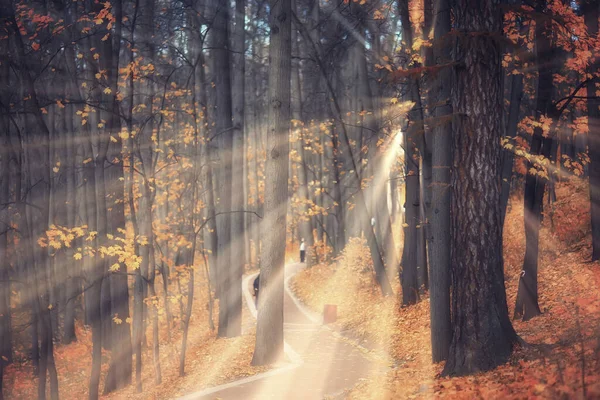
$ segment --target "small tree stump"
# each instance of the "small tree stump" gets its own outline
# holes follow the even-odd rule
[[[332,323],[336,321],[337,317],[337,305],[333,305],[327,304],[324,306],[323,319],[323,323],[326,324]]]

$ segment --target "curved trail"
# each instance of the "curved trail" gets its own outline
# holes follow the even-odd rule
[[[365,355],[363,350],[321,324],[320,317],[304,308],[288,288],[288,281],[305,265],[298,263],[286,265],[286,273],[284,299],[284,319],[285,353],[290,361],[282,366],[270,371],[191,394],[179,400],[214,399],[232,400],[261,399],[275,399],[308,400],[340,396],[346,390],[373,373],[384,373],[388,367],[383,363]],[[243,289],[245,301],[253,316],[256,317],[256,310],[249,289],[255,274],[243,278]]]

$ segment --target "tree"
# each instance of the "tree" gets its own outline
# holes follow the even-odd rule
[[[454,54],[454,87],[452,93],[452,107],[455,117],[453,123],[453,157],[451,221],[452,269],[452,324],[453,336],[446,365],[443,371],[443,375],[461,375],[488,370],[506,361],[511,354],[518,338],[509,319],[504,283],[502,245],[502,227],[500,223],[500,193],[502,93],[501,88],[501,54],[502,14],[499,0],[487,1],[483,3],[466,0],[459,0],[454,3],[455,28],[458,36]]]
[[[236,336],[241,334],[242,302],[242,288],[241,284],[244,267],[245,231],[244,215],[242,211],[244,207],[244,168],[245,138],[244,125],[245,65],[245,0],[236,0],[235,15],[235,27],[233,33],[233,84],[232,88],[233,92],[233,141],[232,146],[233,150],[231,191],[232,195],[232,209],[235,213],[231,215],[231,251],[230,280],[228,307],[228,314],[233,329],[232,333]]]
[[[447,359],[452,334],[450,309],[451,231],[451,219],[450,215],[451,199],[452,126],[451,122],[452,108],[450,103],[451,86],[444,83],[451,81],[452,72],[448,64],[451,58],[448,36],[451,28],[450,15],[450,2],[446,0],[435,0],[434,5],[435,24],[434,31],[433,57],[442,66],[433,82],[430,95],[435,106],[431,111],[434,119],[432,133],[432,199],[429,225],[430,285],[430,305],[432,356],[434,363]]]
[[[340,178],[343,173],[338,159],[340,152],[346,154],[351,166],[350,177],[351,186],[358,188],[355,194],[356,204],[356,214],[364,231],[371,254],[376,280],[384,296],[388,296],[393,293],[385,268],[383,257],[374,231],[371,225],[371,216],[368,209],[359,173],[360,169],[356,163],[350,138],[346,128],[347,124],[343,117],[342,110],[332,83],[320,55],[318,44],[313,41],[301,21],[294,14],[294,22],[305,40],[311,47],[313,56],[325,81],[333,106],[334,117],[339,123],[339,131],[331,135],[332,160],[334,173],[334,201],[338,203],[341,199],[340,190]],[[338,206],[336,212],[338,224],[343,226],[343,206]],[[343,231],[338,225],[337,241],[344,237]],[[341,251],[341,247],[336,250]]]
[[[600,102],[597,97],[596,92],[596,81],[590,80],[587,84],[587,91],[588,125],[589,129],[588,140],[590,162],[589,177],[590,209],[592,233],[592,261],[600,260],[600,130],[598,125],[600,122]],[[589,36],[592,40],[598,38],[598,28],[599,6],[596,2],[587,0],[583,4],[582,9]],[[589,67],[590,76],[597,77],[599,69],[599,62],[597,58]]]
[[[232,103],[230,68],[229,37],[229,4],[223,0],[215,0],[214,4],[215,8],[213,22],[211,47],[216,94],[215,104],[216,108],[216,131],[213,136],[218,138],[220,149],[219,155],[220,161],[220,174],[218,183],[220,200],[220,207],[223,213],[219,230],[218,246],[219,252],[219,264],[218,268],[219,284],[219,317],[218,336],[223,337],[233,337],[239,335],[241,331],[241,314],[234,299],[238,290],[239,282],[232,282],[232,247],[234,243],[231,239],[232,183],[233,143]],[[235,260],[236,264],[240,260]]]
[[[406,184],[405,201],[404,245],[402,258],[400,279],[402,287],[402,305],[408,305],[415,304],[418,300],[418,259],[423,257],[418,257],[419,229],[416,227],[421,226],[420,183],[420,175],[418,147],[423,133],[423,112],[418,79],[411,76],[407,78],[406,100],[414,103],[408,115],[409,125],[404,135],[405,163],[405,180]],[[412,28],[409,13],[408,0],[400,0],[398,4],[402,28],[403,39],[405,46],[406,67],[414,67],[411,61],[412,49]]]
[[[291,111],[291,22],[292,15],[291,0],[271,0],[269,22],[271,32],[269,50],[269,58],[270,62],[268,103],[269,111],[267,138],[267,159],[266,170],[264,216],[265,236],[261,260],[261,271],[256,340],[255,350],[252,361],[252,365],[264,365],[277,361],[283,355],[283,307],[285,260],[286,217],[288,198],[287,188],[288,184],[289,135]]]
[[[528,170],[525,182],[524,204],[525,210],[524,214],[526,243],[526,250],[515,308],[515,317],[522,316],[525,321],[541,314],[538,303],[537,275],[538,271],[539,235],[542,217],[544,192],[548,177],[538,174],[533,162],[529,161],[527,165]],[[537,91],[535,109],[540,121],[542,117],[557,120],[558,116],[552,102],[553,86],[553,75],[556,70],[556,49],[551,45],[550,31],[550,22],[544,19],[537,19],[535,31],[538,73]],[[548,132],[544,133],[542,126],[536,126],[531,140],[530,149],[531,154],[549,159],[553,157],[552,150],[554,139]],[[538,7],[537,11],[542,12],[546,6],[542,2]]]

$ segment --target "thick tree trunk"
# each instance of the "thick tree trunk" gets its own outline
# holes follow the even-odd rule
[[[502,246],[502,227],[500,223],[500,190],[502,105],[501,76],[501,45],[496,39],[502,35],[502,13],[499,0],[476,4],[469,0],[457,0],[453,8],[458,36],[454,54],[456,63],[452,105],[455,117],[453,125],[453,166],[451,219],[452,267],[452,319],[453,336],[447,362],[443,371],[443,375],[463,375],[491,369],[507,361],[518,339],[509,318],[504,282]]]
[[[450,212],[451,198],[452,128],[451,122],[452,108],[450,102],[451,86],[446,83],[452,80],[452,71],[448,66],[440,70],[434,81],[430,98],[435,106],[431,111],[434,119],[432,134],[432,194],[431,215],[429,223],[430,265],[430,311],[432,354],[432,362],[440,362],[447,358],[452,335],[450,310],[451,228]],[[441,64],[449,63],[451,59],[451,48],[445,43],[451,28],[450,7],[450,0],[435,0],[434,7],[435,22],[433,51],[436,63]]]
[[[290,114],[291,46],[291,23],[292,15],[291,0],[270,0],[271,11],[269,20],[271,29],[269,52],[270,62],[268,100],[269,113],[267,137],[267,157],[265,189],[265,203],[264,226],[266,227],[263,254],[261,262],[261,273],[258,303],[258,312],[256,342],[252,365],[263,365],[275,362],[283,357],[283,308],[286,236],[286,215],[288,200],[288,175]]]

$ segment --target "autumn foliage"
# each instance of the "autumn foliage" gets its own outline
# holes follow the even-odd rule
[[[452,398],[465,399],[482,398],[573,398],[585,395],[589,398],[600,396],[599,326],[600,322],[600,265],[586,261],[590,252],[589,229],[589,201],[587,197],[587,184],[576,178],[571,178],[557,185],[557,199],[545,216],[541,239],[540,284],[542,315],[528,322],[514,321],[515,329],[525,342],[508,363],[490,372],[462,378],[442,379],[438,377],[444,364],[431,364],[429,305],[427,293],[418,305],[400,308],[397,299],[384,299],[366,283],[371,279],[364,241],[353,239],[337,262],[329,265],[319,265],[301,272],[294,280],[292,287],[301,299],[314,310],[321,310],[324,304],[337,304],[339,320],[335,328],[376,352],[389,353],[395,366],[386,376],[374,376],[356,386],[348,395],[349,399]],[[520,269],[524,252],[522,199],[514,195],[507,217],[504,234],[505,273],[509,308],[514,305]]]

